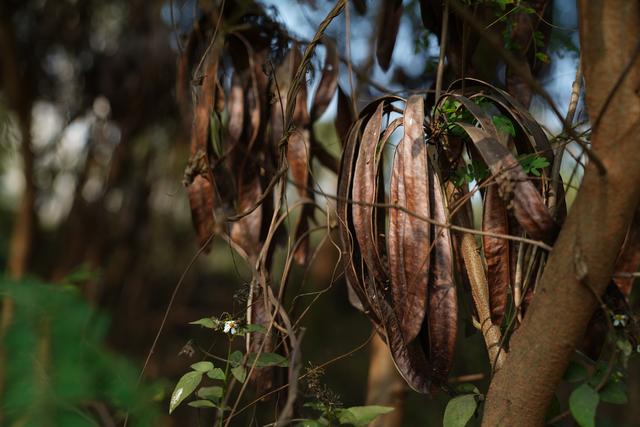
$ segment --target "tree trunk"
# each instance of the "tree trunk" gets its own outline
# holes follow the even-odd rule
[[[580,31],[586,89],[586,101],[593,127],[592,140],[594,154],[602,160],[607,170],[606,175],[601,175],[593,163],[587,165],[583,184],[553,250],[524,322],[511,341],[511,350],[501,371],[497,372],[491,384],[485,406],[483,426],[543,426],[546,411],[576,346],[583,336],[587,325],[598,304],[594,294],[602,295],[612,276],[616,257],[640,197],[640,98],[637,91],[640,86],[640,67],[636,66],[640,39],[640,3],[623,0],[580,0]]]

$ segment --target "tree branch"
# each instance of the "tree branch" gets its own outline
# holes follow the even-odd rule
[[[640,100],[633,90],[640,84],[640,68],[630,71],[617,91],[593,136],[593,148],[607,169],[607,175],[601,175],[594,162],[587,165],[582,186],[552,252],[530,307],[519,330],[511,340],[510,353],[501,371],[497,372],[488,392],[483,422],[484,426],[543,426],[546,411],[575,348],[584,335],[588,322],[598,305],[596,295],[602,295],[613,274],[616,257],[640,197],[640,168],[636,167],[640,159]],[[581,0],[580,5],[581,41],[588,109],[592,116],[601,110],[633,52],[640,36],[640,3],[621,0]]]

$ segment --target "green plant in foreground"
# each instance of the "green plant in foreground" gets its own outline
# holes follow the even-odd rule
[[[190,365],[191,370],[183,375],[178,381],[172,393],[169,405],[169,414],[190,396],[194,397],[186,404],[195,408],[211,408],[218,410],[217,423],[222,424],[224,413],[230,409],[226,403],[230,397],[231,390],[229,385],[233,378],[240,383],[246,382],[249,369],[253,366],[257,368],[272,367],[289,367],[289,361],[280,354],[267,352],[246,354],[239,350],[231,351],[234,339],[253,332],[266,333],[266,329],[262,325],[244,324],[239,320],[233,319],[228,313],[220,317],[209,317],[200,319],[189,323],[226,335],[228,339],[227,359],[218,359],[221,365],[217,366],[211,360],[204,360]],[[381,406],[358,406],[343,408],[336,394],[320,383],[322,372],[319,368],[308,369],[305,375],[308,388],[314,399],[302,405],[317,414],[314,418],[299,420],[298,426],[306,427],[352,425],[357,427],[367,425],[378,416],[390,412],[394,408]]]
[[[312,400],[302,405],[316,414],[315,418],[310,418],[301,420],[297,427],[312,427],[335,426],[350,425],[357,426],[366,426],[379,416],[391,412],[393,408],[389,407],[374,405],[344,408],[338,395],[321,382],[324,371],[319,367],[309,367],[306,372],[305,377],[306,386],[309,396]]]
[[[233,319],[226,314],[220,318],[212,317],[203,318],[191,323],[211,330],[215,332],[224,334],[228,337],[227,358],[222,360],[220,367],[216,367],[213,362],[206,360],[191,364],[191,370],[183,375],[177,383],[172,393],[169,405],[169,413],[173,412],[184,400],[195,393],[195,398],[188,402],[189,406],[197,408],[211,408],[218,409],[219,413],[218,422],[222,421],[222,414],[230,409],[226,404],[229,391],[229,384],[232,378],[241,383],[246,382],[248,370],[253,366],[259,368],[272,366],[287,367],[288,363],[287,359],[279,354],[265,352],[258,354],[245,354],[239,350],[231,351],[234,338],[242,337],[251,332],[265,333],[266,329],[262,325],[243,324],[238,320]],[[201,385],[205,378],[209,385]]]
[[[45,284],[32,279],[16,282],[0,277],[0,297],[12,299],[14,306],[14,312],[9,328],[0,345],[5,348],[5,388],[0,405],[5,425],[36,425],[91,426],[101,425],[95,405],[105,408],[113,423],[121,423],[128,412],[130,426],[155,426],[159,417],[158,402],[164,397],[164,385],[159,382],[138,384],[138,369],[123,357],[110,350],[105,344],[108,322],[107,317],[84,302],[77,288],[71,285]],[[63,281],[70,284],[78,279],[78,274],[72,275]]]

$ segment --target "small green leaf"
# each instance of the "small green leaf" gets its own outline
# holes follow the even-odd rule
[[[193,370],[198,372],[205,373],[213,369],[215,367],[214,366],[211,362],[207,361],[203,361],[192,364],[191,367]]]
[[[464,383],[457,385],[455,388],[456,392],[460,393],[461,394],[475,394],[479,395],[480,394],[479,390],[474,384],[470,383]]]
[[[504,133],[513,137],[516,135],[514,125],[508,117],[501,115],[496,115],[492,117],[492,121],[498,131]]]
[[[284,357],[276,353],[260,353],[257,358],[256,367],[266,367],[271,366],[288,367],[288,360]],[[256,354],[250,354],[248,360],[247,365],[251,366],[256,359]]]
[[[229,361],[233,367],[240,365],[242,363],[243,355],[241,351],[235,350],[237,351],[232,352],[229,357]]]
[[[217,329],[217,325],[212,318],[204,318],[188,323],[190,324],[203,326],[203,327],[211,329]]]
[[[609,403],[618,404],[626,404],[628,401],[625,384],[621,381],[610,381],[601,389],[599,393],[601,401]]]
[[[225,374],[223,370],[219,368],[214,368],[210,370],[205,374],[210,378],[216,380],[220,380],[225,381],[226,379]]]
[[[585,383],[574,390],[571,394],[569,400],[569,404],[570,410],[574,418],[581,427],[595,427],[595,419],[596,411],[599,401],[599,394],[591,387]]]
[[[337,411],[339,421],[343,424],[351,424],[357,427],[366,426],[379,416],[391,412],[395,408],[391,407],[373,405],[367,406],[357,406]]]
[[[202,372],[191,371],[182,376],[178,382],[172,394],[170,401],[169,413],[172,413],[179,404],[194,391],[201,381],[202,377]]]
[[[449,401],[446,407],[443,420],[443,427],[464,427],[474,414],[477,408],[477,402],[474,394],[467,394],[465,395],[457,396]]]
[[[223,391],[222,387],[216,386],[210,387],[204,387],[200,388],[197,392],[197,396],[203,399],[207,399],[212,401],[216,401],[220,399],[223,395]]]
[[[239,365],[231,369],[232,374],[240,383],[244,383],[246,379],[246,370],[243,366]]]
[[[586,380],[588,377],[588,373],[586,368],[581,364],[574,362],[570,362],[570,363],[565,372],[564,376],[564,380],[570,382],[578,382]]]
[[[213,111],[210,117],[210,135],[211,145],[213,149],[214,154],[219,157],[223,154],[222,142],[221,131],[221,121],[219,116],[217,112]]]
[[[327,411],[327,407],[322,403],[317,401],[313,401],[311,402],[307,402],[303,404],[303,407],[305,407],[313,409],[319,412],[323,413]]]
[[[340,425],[345,425],[344,424],[357,426],[357,419],[355,415],[347,409],[338,409],[334,411],[336,412],[335,413],[338,418]]]
[[[529,173],[535,176],[540,176],[541,174],[540,170],[544,169],[550,165],[549,161],[544,157],[534,155],[530,154],[523,154],[525,155],[518,156],[518,160],[525,173],[529,174]]]
[[[188,405],[195,408],[215,408],[216,406],[214,403],[208,400],[198,400],[190,402],[189,401]]]

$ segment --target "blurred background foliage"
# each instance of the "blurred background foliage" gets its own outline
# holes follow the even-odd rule
[[[186,406],[167,416],[168,395],[175,380],[207,351],[222,355],[227,349],[204,330],[187,324],[202,317],[243,310],[236,302],[249,277],[241,262],[223,241],[215,241],[211,254],[199,257],[183,282],[141,386],[137,379],[177,281],[198,249],[181,180],[188,155],[188,136],[175,102],[176,61],[183,37],[198,17],[196,0],[3,0],[0,4],[0,60],[3,85],[0,94],[0,265],[6,266],[7,278],[0,280],[0,294],[14,300],[14,316],[0,343],[6,363],[0,425],[119,425],[128,411],[130,425],[197,425],[198,412]],[[370,323],[348,304],[344,283],[334,269],[339,254],[330,241],[324,240],[310,271],[294,270],[291,282],[301,295],[296,303],[301,309],[313,303],[304,320],[303,360],[313,367],[362,348],[327,365],[323,381],[347,405],[364,404],[369,355],[366,344],[371,332]],[[405,10],[391,67],[386,73],[375,63],[371,49],[376,6],[372,0],[366,15],[351,14],[352,61],[368,78],[356,78],[355,87],[361,105],[381,94],[369,81],[404,92],[427,87],[433,82],[438,54],[437,37],[423,28],[416,0],[404,1]],[[567,105],[576,62],[577,31],[575,2],[555,2],[548,67],[538,76],[560,105]],[[323,0],[263,2],[267,11],[297,37],[309,39],[333,3]],[[404,425],[439,425],[448,396],[442,394],[426,397],[410,392],[407,397]],[[453,376],[482,372],[487,363],[480,335],[461,332]],[[22,272],[12,268],[10,249],[20,220],[33,215],[30,249]],[[637,405],[624,412],[603,410],[601,425],[632,426],[640,419]],[[315,130],[336,157],[340,151],[333,124],[334,106]],[[261,425],[273,419],[260,405],[237,418],[236,425]],[[535,98],[531,110],[553,132],[559,132],[559,125]],[[328,30],[345,53],[345,16],[338,17]],[[630,368],[629,401],[639,401],[638,360]],[[324,191],[335,193],[336,176],[316,165]],[[33,193],[33,211],[22,211],[20,202],[23,193]],[[348,75],[341,70],[340,85],[348,88]]]

